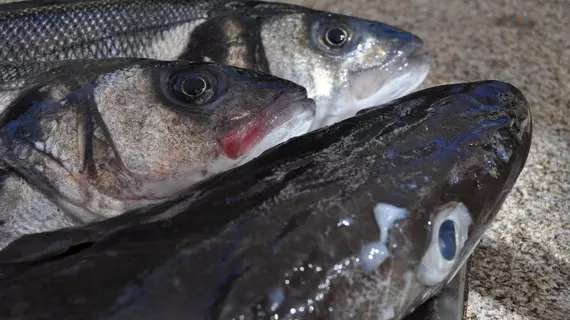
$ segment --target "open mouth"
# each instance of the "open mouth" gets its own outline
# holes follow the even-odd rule
[[[315,102],[311,99],[307,98],[306,92],[298,89],[292,89],[284,92],[277,97],[274,101],[264,108],[261,111],[254,119],[244,126],[240,126],[237,130],[233,130],[223,136],[220,141],[224,154],[231,159],[237,159],[247,154],[242,161],[252,158],[260,154],[264,151],[292,137],[306,133],[311,125],[314,118],[315,110]]]

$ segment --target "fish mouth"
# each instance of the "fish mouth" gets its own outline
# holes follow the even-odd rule
[[[351,74],[349,81],[349,91],[355,103],[360,107],[364,108],[386,103],[405,95],[413,91],[425,80],[430,69],[430,62],[431,58],[429,53],[424,51],[421,46],[411,43],[409,43],[394,51],[387,61],[380,66],[365,69]]]
[[[224,154],[229,158],[234,160],[239,159],[242,163],[252,159],[272,147],[293,137],[306,133],[313,122],[315,115],[315,101],[307,97],[307,93],[305,89],[292,88],[284,91],[277,96],[275,100],[267,105],[249,122],[245,125],[241,125],[238,129],[229,131],[219,140]]]
[[[429,73],[431,56],[416,44],[407,44],[396,50],[380,64],[374,66],[349,73],[347,82],[336,97],[335,101],[330,101],[326,107],[328,114],[314,123],[312,129],[327,126],[351,117],[364,109],[384,104],[408,94],[412,92],[420,86]]]

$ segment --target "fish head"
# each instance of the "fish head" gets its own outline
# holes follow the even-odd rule
[[[187,128],[193,127],[193,122],[200,122],[199,130],[194,135],[209,133],[223,156],[233,161],[241,163],[258,155],[265,150],[292,137],[305,133],[312,122],[314,115],[314,101],[308,98],[306,89],[289,81],[265,73],[242,68],[210,63],[186,64],[171,70],[161,71],[154,78],[160,78],[160,85],[163,95],[170,103],[177,117],[186,118],[192,121],[181,124]],[[209,159],[211,163],[218,159]]]
[[[512,188],[525,163],[531,142],[532,120],[527,101],[519,90],[504,82],[487,81],[427,88],[384,106],[369,109],[337,124],[290,140],[244,165],[202,182],[174,199],[89,226],[20,238],[0,253],[1,272],[7,280],[3,305],[11,306],[26,296],[27,310],[62,318],[87,314],[104,314],[119,318],[170,318],[183,316],[193,318],[234,319],[399,319],[432,295],[451,278],[472,251]],[[84,279],[105,285],[95,292],[76,285]],[[78,305],[68,298],[77,294],[92,302]],[[202,290],[181,290],[199,284]],[[49,293],[56,297],[46,303],[45,296]],[[43,277],[50,282],[29,281]],[[58,291],[49,290],[59,283]]]
[[[159,201],[200,180],[251,159],[266,149],[293,136],[305,133],[311,125],[314,114],[314,101],[307,98],[305,89],[288,81],[255,71],[209,63],[167,62],[147,60],[87,76],[71,74],[27,91],[23,95],[33,97],[22,99],[16,103],[20,109],[25,109],[3,127],[4,137],[14,142],[13,150],[24,162],[43,174],[59,192],[76,203],[82,203],[91,210],[108,216],[145,204]]]
[[[370,219],[345,219],[349,222],[339,226],[346,229],[354,228],[350,234],[363,236],[358,254],[339,263],[327,277],[328,289],[323,291],[324,311],[332,319],[400,319],[439,291],[454,275],[471,254],[494,218],[523,168],[531,145],[532,119],[527,101],[521,92],[510,84],[496,81],[487,81],[458,85],[450,85],[427,89],[407,97],[405,105],[398,100],[386,106],[392,112],[401,113],[402,119],[397,119],[384,129],[385,136],[384,164],[377,165],[390,173],[379,174],[380,180],[353,202],[365,203],[365,199],[375,198],[370,207],[360,207],[370,214]],[[373,109],[363,111],[358,115],[371,117],[359,126],[368,127],[385,111]],[[417,116],[416,121],[409,118],[410,113]]]
[[[247,1],[231,7],[235,10],[228,14],[216,13],[217,17],[204,23],[193,32],[192,59],[204,59],[261,70],[292,81],[307,88],[309,96],[317,101],[317,111],[313,129],[328,125],[351,116],[361,109],[384,103],[409,93],[421,84],[429,71],[429,54],[421,52],[422,40],[410,32],[383,23],[334,13],[319,11],[287,4]],[[213,35],[223,40],[214,44],[208,43]]]

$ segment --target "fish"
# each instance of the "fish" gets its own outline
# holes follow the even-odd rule
[[[429,72],[430,54],[423,51],[423,41],[415,34],[385,23],[283,3],[255,1],[187,0],[118,0],[78,1],[62,0],[38,1],[0,5],[0,56],[0,61],[47,61],[77,59],[96,59],[116,57],[135,57],[165,60],[182,60],[215,62],[265,72],[294,82],[308,89],[308,96],[316,100],[317,110],[311,131],[353,116],[360,110],[388,102],[413,91],[421,84]]]
[[[3,170],[0,192],[0,243],[5,245],[19,235],[75,225],[113,216],[134,208],[162,201],[200,180],[248,161],[269,148],[295,135],[307,132],[315,114],[315,102],[307,97],[306,89],[289,81],[256,71],[212,63],[128,58],[112,58],[104,60],[78,60],[43,63],[0,63],[0,74],[15,81],[0,81],[0,99],[5,107],[0,114],[0,166]]]
[[[401,319],[414,308],[438,292],[466,261],[512,189],[526,161],[532,139],[532,116],[525,95],[511,84],[498,81],[480,81],[444,85],[421,90],[382,106],[362,110],[355,116],[335,124],[288,140],[266,151],[248,163],[203,180],[163,203],[137,209],[107,220],[78,227],[24,236],[0,251],[0,318],[106,319]]]

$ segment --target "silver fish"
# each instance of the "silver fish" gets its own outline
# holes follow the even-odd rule
[[[0,101],[4,101],[6,108],[0,114],[0,162],[5,170],[0,192],[0,219],[5,223],[0,228],[0,245],[4,245],[18,235],[69,226],[73,222],[65,218],[61,210],[80,222],[116,215],[124,211],[160,201],[200,180],[248,161],[274,145],[307,131],[314,117],[314,101],[307,98],[305,89],[291,82],[255,71],[210,63],[173,62],[142,59],[109,59],[100,60],[59,62],[50,68],[24,68],[28,76],[17,82],[9,82],[9,89],[0,87]],[[16,65],[9,70],[20,70]]]
[[[415,307],[438,292],[468,258],[513,186],[526,161],[532,138],[532,119],[527,101],[518,89],[504,82],[486,81],[433,87],[411,94],[387,105],[362,111],[354,117],[331,126],[290,140],[265,152],[251,162],[198,183],[180,195],[159,205],[133,211],[96,224],[22,237],[0,252],[0,318],[102,319],[400,319]]]
[[[422,40],[411,33],[383,23],[315,10],[289,4],[254,1],[186,0],[100,0],[81,1],[56,0],[46,2],[34,1],[0,5],[0,61],[87,59],[115,57],[136,57],[172,60],[210,61],[263,71],[294,82],[307,88],[309,96],[317,101],[318,107],[312,129],[320,128],[354,115],[359,110],[386,102],[411,92],[423,82],[429,70],[429,54],[421,52]]]

